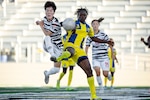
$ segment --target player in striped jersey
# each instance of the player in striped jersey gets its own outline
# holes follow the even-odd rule
[[[61,55],[63,48],[63,46],[61,38],[61,25],[57,18],[55,17],[54,16],[56,8],[57,8],[54,2],[50,1],[47,1],[44,6],[46,16],[45,16],[43,20],[39,21],[36,21],[36,24],[40,26],[42,30],[45,35],[44,42],[43,46],[45,51],[47,52],[52,56],[53,56],[57,57]],[[47,85],[49,81],[49,75],[55,74],[59,72],[61,64],[61,62],[54,62],[54,67],[52,68],[48,71],[44,71],[45,78],[44,80]]]
[[[110,81],[111,79],[111,75],[109,73],[109,61],[107,49],[108,49],[108,44],[106,43],[100,43],[92,41],[91,38],[88,37],[86,40],[86,45],[85,50],[88,55],[88,49],[90,46],[91,44],[92,46],[92,61],[93,67],[95,71],[96,72],[98,85],[100,86],[100,89],[103,89],[102,84],[102,80],[100,74],[101,71],[99,70],[102,69],[103,71],[103,75],[109,79]],[[96,20],[98,19],[93,20],[92,23],[91,22],[94,32],[94,36],[102,40],[110,41],[109,40],[109,38],[107,34],[103,32],[102,32],[99,30],[100,22],[104,20],[104,18],[99,18],[101,19]]]

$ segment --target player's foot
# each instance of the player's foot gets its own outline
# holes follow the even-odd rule
[[[102,86],[100,86],[100,90],[99,88],[100,93],[104,93],[104,87]]]
[[[60,89],[60,82],[61,81],[57,80],[56,88],[59,89]]]
[[[57,60],[55,56],[51,56],[50,59],[51,61],[56,62],[57,62]]]
[[[91,98],[90,100],[102,100],[102,98],[92,98],[94,99]]]
[[[112,79],[112,77],[109,73],[108,78],[108,80],[111,81]]]
[[[73,88],[69,87],[66,88],[67,91],[70,91],[75,90]]]
[[[115,88],[112,86],[109,88],[112,90]]]
[[[44,78],[44,80],[47,85],[49,82],[49,75],[47,75],[47,71],[44,71],[45,80]]]
[[[107,88],[107,86],[104,86],[103,89],[106,90]]]

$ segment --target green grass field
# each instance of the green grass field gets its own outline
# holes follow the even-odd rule
[[[64,87],[60,88],[59,90],[54,87],[0,87],[0,100],[4,100],[2,99],[9,100],[43,100],[47,99],[45,100],[87,100],[90,98],[90,94],[89,89],[88,87],[74,87],[74,89],[70,91],[66,90],[66,88]],[[104,100],[137,100],[135,99],[142,100],[150,100],[150,87],[114,87],[114,89],[113,90],[109,88],[108,88],[102,92],[101,93],[98,87],[97,88],[97,95],[103,99]]]

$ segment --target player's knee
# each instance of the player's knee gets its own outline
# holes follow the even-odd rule
[[[70,70],[73,70],[74,66],[70,66]]]
[[[86,72],[87,77],[89,77],[93,76],[92,70],[90,69],[88,69],[84,72]]]
[[[75,52],[74,48],[70,47],[66,47],[68,48],[66,50],[70,52],[71,56],[70,57],[74,55],[75,53]]]
[[[67,70],[67,68],[63,68],[63,73],[66,74]]]

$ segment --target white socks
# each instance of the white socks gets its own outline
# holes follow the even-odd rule
[[[54,67],[50,69],[47,73],[47,75],[51,75],[55,74],[59,72],[60,68],[56,67]]]
[[[97,76],[97,81],[99,86],[102,86],[102,80],[100,76]]]

